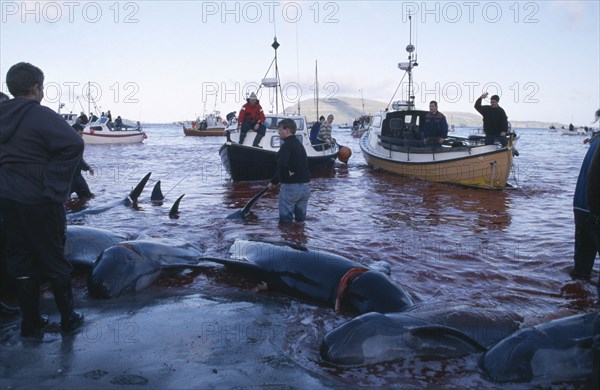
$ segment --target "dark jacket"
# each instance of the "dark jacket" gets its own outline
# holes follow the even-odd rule
[[[320,130],[321,125],[321,121],[316,121],[311,127],[310,133],[309,137],[311,144],[315,145],[320,143],[318,139],[318,135]]]
[[[74,172],[82,157],[84,142],[77,132],[58,114],[34,100],[21,98],[14,98],[0,103],[0,197],[27,204],[36,204],[49,202],[64,203],[68,197]]]
[[[596,137],[595,141],[591,142],[596,144],[595,151],[591,160],[587,176],[587,183],[586,187],[588,207],[589,211],[596,216],[600,216],[600,147],[597,145],[600,144],[600,137]],[[591,144],[589,148],[592,148]]]
[[[600,143],[600,137],[597,137],[592,141],[582,163],[576,185],[573,201],[574,210],[586,212],[589,212],[588,203],[587,192],[588,173],[594,154]]]
[[[434,115],[430,112],[426,114],[424,133],[425,138],[436,137],[447,138],[448,132],[448,126],[446,118],[443,114],[438,111]]]
[[[475,103],[474,107],[483,117],[483,129],[486,136],[491,137],[499,136],[503,132],[508,132],[508,120],[505,111],[500,107],[493,107],[489,105],[482,106],[481,102],[483,98],[478,98]]]
[[[282,183],[286,184],[295,183],[307,183],[310,181],[309,176],[308,161],[306,152],[303,146],[295,135],[291,135],[284,139],[281,147],[277,155],[277,170],[271,182],[274,184]]]

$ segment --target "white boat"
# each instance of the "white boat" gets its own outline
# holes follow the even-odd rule
[[[108,118],[103,116],[93,123],[88,123],[83,130],[82,136],[86,144],[127,144],[140,143],[148,137],[145,132],[141,130],[140,126],[135,127],[124,125],[120,127],[115,127],[113,122],[109,122]]]
[[[277,126],[281,119],[290,118],[294,120],[297,127],[296,136],[304,147],[308,158],[309,168],[311,175],[315,175],[332,167],[338,155],[347,162],[351,154],[350,149],[336,144],[310,145],[310,129],[304,116],[298,115],[287,115],[284,110],[284,114],[266,114],[264,124],[266,128],[265,136],[261,139],[257,146],[252,146],[257,133],[251,130],[247,132],[243,143],[239,144],[240,132],[237,128],[237,123],[233,122],[226,130],[226,141],[219,151],[223,165],[234,181],[268,180],[274,176],[277,166],[277,153],[282,143]],[[271,88],[275,89],[275,98],[276,108],[274,112],[278,113],[278,90],[280,86],[277,68],[277,49],[279,45],[276,38],[271,46],[275,49],[275,59],[271,65],[275,64],[276,74],[274,78],[266,78],[262,80],[261,87]],[[283,96],[281,101],[283,108]]]
[[[589,133],[583,128],[579,128],[571,130],[567,129],[561,129],[562,135],[586,135]]]
[[[424,143],[422,137],[425,127],[425,118],[429,111],[415,110],[412,92],[412,68],[417,65],[413,55],[414,47],[411,42],[406,48],[410,61],[399,64],[399,68],[406,71],[408,75],[408,101],[394,102],[392,111],[383,111],[373,115],[372,123],[360,141],[360,147],[368,165],[397,175],[430,181],[457,184],[488,189],[502,189],[506,187],[513,160],[513,152],[512,137],[507,137],[506,146],[482,136],[472,136],[465,138],[448,136],[445,142],[432,145]]]

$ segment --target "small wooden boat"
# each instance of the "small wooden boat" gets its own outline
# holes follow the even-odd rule
[[[488,189],[505,189],[512,166],[513,157],[516,153],[513,149],[512,136],[497,140],[475,135],[465,138],[448,136],[442,144],[426,144],[422,138],[425,128],[425,121],[428,111],[415,110],[412,92],[412,68],[417,65],[413,55],[414,47],[410,42],[406,49],[409,54],[409,62],[399,63],[399,68],[406,71],[409,77],[408,100],[393,103],[391,111],[383,111],[373,115],[372,123],[360,140],[360,148],[368,165],[397,175],[430,181],[457,184]]]
[[[183,124],[183,131],[186,136],[222,136],[226,135],[224,131],[226,126],[221,119],[219,111],[215,111],[202,119],[198,118],[197,120],[193,122],[191,127],[187,127]]]

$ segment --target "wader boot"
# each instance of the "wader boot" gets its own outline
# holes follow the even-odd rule
[[[72,332],[82,324],[84,319],[83,314],[74,310],[73,297],[70,278],[68,277],[55,277],[50,280],[56,304],[61,315],[61,332]]]
[[[40,284],[34,278],[28,277],[22,277],[16,279],[16,290],[22,315],[21,330],[21,336],[26,337],[43,337],[44,329],[48,323],[48,317],[40,315],[39,309],[40,293]]]
[[[259,144],[264,135],[260,134],[257,134],[253,142],[253,145],[251,146],[262,148]]]

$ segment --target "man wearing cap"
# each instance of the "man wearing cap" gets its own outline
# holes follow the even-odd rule
[[[495,141],[499,141],[504,147],[507,141],[505,137],[508,131],[508,121],[506,113],[498,104],[500,99],[498,95],[492,95],[490,99],[490,105],[482,106],[482,99],[487,98],[488,94],[487,91],[476,100],[474,107],[483,117],[483,129],[486,136],[486,144],[491,144]]]
[[[266,130],[266,126],[264,125],[265,117],[264,113],[255,93],[253,91],[241,109],[238,119],[238,129],[241,131],[239,140],[239,144],[243,144],[247,132],[251,129],[255,130],[257,133],[252,146],[259,147],[259,143],[265,134]]]

